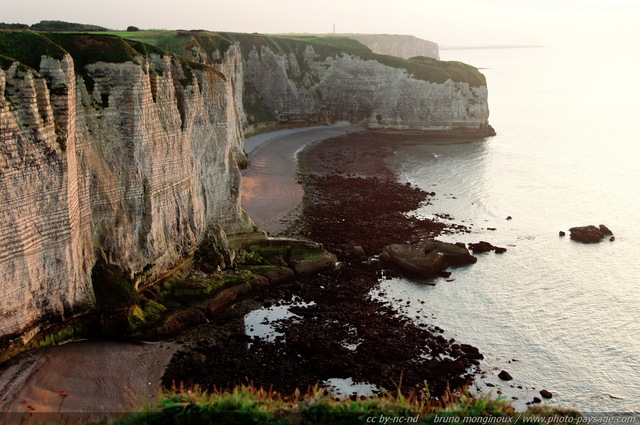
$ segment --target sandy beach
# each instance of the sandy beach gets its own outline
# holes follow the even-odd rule
[[[298,206],[304,194],[303,189],[296,177],[297,170],[296,153],[305,146],[311,143],[343,135],[349,133],[363,131],[364,127],[341,124],[336,125],[284,130],[248,138],[245,143],[245,150],[249,155],[249,167],[243,171],[241,200],[242,206],[249,214],[257,226],[271,234],[279,234],[284,230],[283,219]]]
[[[163,386],[182,381],[223,387],[240,383],[248,376],[260,384],[287,392],[338,375],[371,382],[386,387],[401,376],[413,386],[429,376],[442,392],[448,383],[468,383],[469,356],[459,354],[455,345],[441,338],[438,329],[421,329],[404,320],[399,320],[391,308],[370,300],[368,294],[380,276],[380,267],[365,264],[353,256],[353,245],[359,245],[371,256],[385,245],[438,234],[444,230],[441,224],[407,217],[405,213],[416,208],[428,196],[423,191],[396,182],[385,162],[394,147],[389,144],[389,136],[363,132],[360,126],[325,126],[282,131],[247,139],[250,165],[243,173],[242,204],[259,227],[273,233],[303,231],[305,237],[322,243],[352,265],[330,274],[303,277],[269,288],[238,305],[236,316],[188,330],[180,339],[186,343],[167,342],[152,344],[106,341],[85,341],[47,348],[22,355],[0,370],[0,388],[4,397],[0,402],[0,412],[122,412],[153,398]],[[301,296],[315,306],[297,311],[304,319],[299,323],[286,325],[283,330],[291,344],[277,345],[254,341],[256,355],[248,355],[242,312]],[[439,353],[458,353],[456,361],[414,364],[425,346]],[[335,340],[351,340],[356,329],[362,349],[351,351],[335,346]],[[294,222],[282,220],[300,205],[306,190],[313,192],[316,201],[299,208]],[[306,172],[298,176],[296,154],[307,145],[299,161]],[[278,361],[270,367],[264,368],[265,357]],[[376,328],[385,332],[371,332],[373,316]],[[371,316],[374,310],[385,314]]]
[[[0,412],[85,412],[94,414],[129,411],[134,407],[154,400],[161,387],[160,382],[166,366],[179,345],[171,342],[151,343],[139,343],[95,340],[75,342],[47,348],[24,354],[15,359],[0,375],[0,385],[2,396],[0,403]]]
[[[136,405],[153,400],[161,388],[161,378],[169,361],[180,345],[170,341],[153,344],[97,340],[76,342],[29,352],[17,357],[0,368],[0,412],[80,412],[97,413],[129,411]],[[361,126],[339,125],[283,130],[251,137],[246,142],[246,148],[252,162],[243,177],[243,204],[259,227],[273,233],[281,231],[280,220],[300,202],[304,193],[302,187],[296,180],[296,153],[307,144],[352,132],[363,131]],[[60,397],[61,391],[69,396]]]

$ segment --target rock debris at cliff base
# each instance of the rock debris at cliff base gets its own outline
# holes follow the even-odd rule
[[[298,232],[336,252],[343,264],[338,269],[268,287],[254,298],[243,301],[213,322],[190,330],[181,337],[186,347],[174,357],[164,377],[164,386],[184,382],[222,388],[250,382],[257,386],[271,387],[286,394],[334,378],[352,378],[354,382],[365,382],[393,391],[402,381],[402,391],[422,390],[426,379],[432,395],[442,394],[448,386],[458,388],[470,383],[477,360],[453,341],[443,338],[441,329],[420,325],[398,315],[393,307],[371,299],[369,295],[383,275],[382,263],[362,261],[362,252],[366,256],[377,254],[389,243],[403,243],[436,236],[446,230],[444,224],[404,215],[428,199],[428,194],[420,189],[398,183],[384,161],[391,148],[384,145],[384,137],[373,137],[375,146],[360,143],[364,133],[325,141],[307,148],[301,156],[306,196],[300,216],[291,220],[291,233]],[[299,305],[289,308],[296,317],[274,323],[279,335],[271,342],[245,335],[243,316],[253,309],[290,303],[295,299]],[[338,167],[341,175],[333,175]]]

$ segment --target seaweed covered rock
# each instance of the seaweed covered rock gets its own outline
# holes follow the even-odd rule
[[[217,270],[223,270],[232,266],[235,258],[235,252],[229,249],[229,245],[226,234],[220,226],[215,226],[208,229],[205,234],[194,255],[194,262],[196,266],[207,273],[211,273]]]
[[[92,280],[93,288],[96,298],[96,304],[99,320],[100,333],[113,337],[120,337],[153,325],[158,321],[166,310],[162,304],[146,298],[138,292],[129,274],[119,266],[114,264],[109,264],[102,258],[98,258],[92,270]]]
[[[383,250],[380,257],[383,261],[394,264],[407,273],[421,277],[428,278],[436,276],[450,266],[458,266],[475,263],[478,259],[470,254],[466,248],[458,245],[433,240],[418,244],[394,244],[386,246]]]

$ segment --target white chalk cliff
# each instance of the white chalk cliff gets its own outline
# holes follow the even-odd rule
[[[245,86],[250,85],[262,102],[280,119],[291,120],[307,120],[326,116],[331,121],[345,120],[362,123],[373,128],[407,129],[414,130],[453,130],[458,129],[479,130],[487,127],[489,114],[486,85],[473,85],[467,82],[458,82],[451,79],[441,82],[431,82],[417,78],[405,69],[386,65],[375,60],[366,60],[354,55],[345,54],[321,57],[309,44],[301,57],[294,54],[277,54],[268,46],[253,47],[245,60]]]
[[[49,323],[63,321],[91,311],[96,304],[90,274],[99,257],[124,269],[140,286],[153,281],[194,251],[207,229],[217,225],[230,235],[254,231],[252,222],[239,205],[240,177],[238,164],[247,160],[243,151],[243,126],[256,120],[258,111],[277,120],[328,121],[346,120],[384,128],[425,130],[486,130],[488,126],[487,89],[482,75],[472,68],[472,80],[445,76],[434,82],[401,67],[337,50],[332,53],[301,41],[286,40],[288,48],[271,48],[257,37],[230,39],[223,49],[208,49],[193,44],[186,55],[197,64],[152,48],[136,51],[120,40],[125,58],[108,52],[87,58],[87,51],[110,45],[113,36],[61,35],[52,38],[74,48],[65,50],[33,32],[30,49],[19,49],[25,37],[6,33],[0,47],[0,326],[0,351],[25,343]],[[424,59],[427,67],[442,67]],[[24,59],[11,56],[17,51]]]
[[[224,76],[210,68],[189,69],[170,56],[140,56],[136,62],[114,63],[98,62],[87,66],[86,73],[92,80],[91,89],[74,70],[72,57],[66,53],[61,60],[43,55],[37,72],[16,62],[0,73],[0,221],[0,337],[28,336],[37,331],[40,323],[50,319],[64,319],[91,309],[94,302],[90,273],[98,254],[119,265],[141,281],[160,275],[193,250],[208,227],[219,225],[229,234],[252,231],[252,223],[239,206],[240,173],[236,162],[245,158],[242,149],[243,137],[236,103]]]

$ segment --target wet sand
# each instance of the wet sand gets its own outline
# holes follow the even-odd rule
[[[0,412],[85,412],[93,414],[130,411],[134,407],[153,400],[161,389],[161,379],[167,364],[179,346],[172,342],[152,343],[138,343],[95,340],[71,343],[26,353],[13,360],[0,374],[0,387],[2,395],[0,399]]]
[[[135,406],[154,399],[161,388],[161,379],[170,360],[179,347],[178,343],[166,342],[152,344],[109,341],[82,341],[33,351],[19,356],[0,368],[0,412],[88,412],[93,414],[129,411]],[[243,175],[243,204],[258,226],[273,233],[280,232],[280,220],[298,205],[304,193],[302,187],[295,179],[297,167],[295,159],[296,152],[309,143],[363,130],[360,126],[336,125],[286,130],[260,135],[247,139],[247,147],[252,163]],[[61,391],[68,396],[62,398]]]
[[[297,172],[296,153],[308,144],[354,132],[363,131],[362,126],[341,125],[284,130],[248,138],[245,143],[245,149],[249,154],[249,167],[243,171],[241,203],[258,227],[273,235],[280,234],[284,229],[283,221],[289,213],[299,205],[304,195],[304,190],[297,180],[296,176]]]

